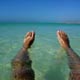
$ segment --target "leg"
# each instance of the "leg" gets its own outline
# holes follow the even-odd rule
[[[72,49],[70,45],[69,39],[67,35],[67,34],[62,31],[57,31],[57,34],[60,45],[64,48],[67,53],[68,58],[69,62],[69,66],[71,71],[70,74],[70,80],[80,80],[80,58]]]
[[[12,64],[13,76],[14,79],[12,80],[34,80],[35,79],[34,72],[32,69],[32,61],[30,59],[28,51],[28,48],[30,48],[33,42],[35,37],[35,33],[33,32],[28,32],[24,40],[24,43],[22,49],[20,51],[12,61]]]

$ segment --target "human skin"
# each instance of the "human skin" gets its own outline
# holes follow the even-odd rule
[[[12,68],[13,76],[13,80],[35,80],[35,74],[32,68],[32,62],[29,56],[28,48],[29,49],[30,48],[34,41],[35,37],[35,33],[33,32],[28,32],[25,37],[24,40],[23,45],[20,51],[19,52],[12,61]]]
[[[60,30],[61,31],[57,31],[57,34],[58,40],[62,48],[64,48],[64,50],[65,50],[68,57],[69,66],[70,70],[70,75],[69,80],[80,80],[80,58],[73,50],[70,45],[70,42],[67,34],[64,32]]]

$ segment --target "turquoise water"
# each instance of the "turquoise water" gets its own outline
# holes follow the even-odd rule
[[[11,80],[11,75],[12,77],[11,72],[11,61],[18,52],[22,46],[23,42],[23,39],[26,33],[26,32],[34,30],[36,34],[36,36],[35,40],[34,44],[33,44],[31,49],[29,49],[30,55],[31,58],[33,62],[32,65],[35,72],[36,80],[68,80],[69,75],[69,71],[70,71],[68,67],[67,58],[65,51],[61,48],[57,40],[56,33],[56,31],[60,29],[65,31],[69,36],[71,42],[72,48],[76,51],[79,56],[80,54],[79,55],[80,51],[80,44],[79,46],[80,38],[80,25],[59,24],[11,24],[7,23],[9,24],[0,24],[0,80]]]

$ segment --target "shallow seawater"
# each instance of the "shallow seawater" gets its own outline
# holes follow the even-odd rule
[[[79,46],[80,38],[80,25],[58,24],[9,24],[1,25],[0,23],[0,80],[11,80],[12,75],[11,74],[11,61],[18,52],[22,46],[23,42],[23,39],[26,33],[26,32],[31,31],[35,31],[36,35],[35,39],[34,44],[33,44],[31,49],[29,49],[30,56],[33,62],[32,65],[35,72],[35,79],[38,80],[68,80],[69,76],[69,71],[71,70],[69,70],[67,57],[65,52],[60,46],[57,39],[56,32],[57,30],[61,30],[60,29],[65,31],[69,36],[71,43],[72,48],[73,48],[78,55],[80,55],[79,52],[80,54],[80,44]]]

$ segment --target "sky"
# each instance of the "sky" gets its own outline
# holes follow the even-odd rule
[[[74,21],[80,21],[80,0],[0,0],[0,21],[13,21],[28,22],[59,22]]]

